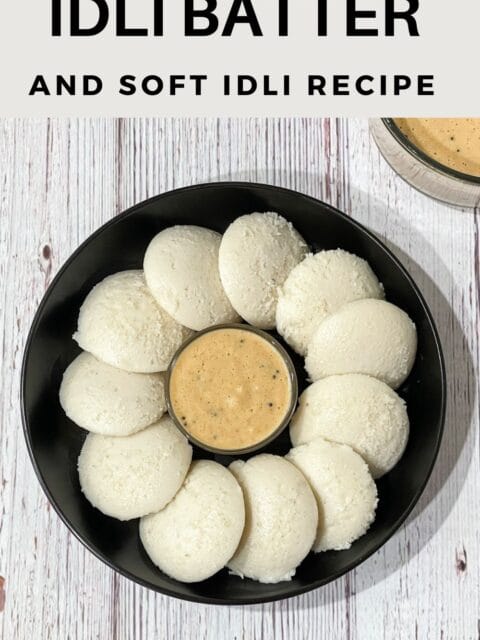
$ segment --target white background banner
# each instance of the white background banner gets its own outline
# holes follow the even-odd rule
[[[0,55],[2,74],[0,116],[72,115],[87,116],[171,115],[212,116],[292,116],[342,115],[369,116],[387,115],[422,116],[479,116],[480,4],[479,0],[417,0],[411,0],[101,0],[3,0],[0,19]],[[93,29],[98,24],[96,35],[71,35],[79,30]],[[412,15],[404,14],[392,20],[393,12],[408,12]],[[193,13],[210,9],[208,17]],[[193,28],[197,35],[185,34]]]

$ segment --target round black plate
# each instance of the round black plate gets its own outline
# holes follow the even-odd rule
[[[370,232],[334,208],[307,196],[277,187],[244,183],[219,183],[190,187],[167,193],[135,206],[99,229],[76,251],[59,272],[46,294],[35,317],[27,342],[22,371],[22,396],[24,431],[34,467],[44,491],[67,526],[95,555],[125,576],[145,586],[169,595],[198,602],[225,604],[259,603],[297,595],[325,584],[357,566],[388,540],[405,519],[419,498],[433,467],[442,436],[445,405],[445,375],[440,342],[428,308],[412,279],[391,252]],[[138,521],[123,523],[103,515],[89,504],[80,492],[76,460],[86,434],[67,419],[59,404],[58,393],[63,371],[79,351],[72,338],[80,305],[91,288],[107,275],[130,268],[141,268],[145,250],[152,237],[161,230],[174,224],[197,224],[223,232],[232,220],[245,213],[274,210],[280,213],[293,223],[314,250],[342,248],[367,259],[385,287],[388,300],[404,309],[415,322],[418,332],[418,354],[413,371],[399,392],[407,402],[411,425],[411,434],[406,452],[398,465],[378,482],[379,504],[376,520],[366,535],[345,551],[309,555],[298,569],[293,581],[267,585],[229,575],[226,570],[199,584],[182,584],[162,574],[150,561],[143,550],[138,535]],[[268,447],[268,451],[283,454],[289,449],[287,430],[280,439]],[[295,356],[301,386],[306,383],[301,360]],[[195,457],[211,457],[205,452],[196,450]]]

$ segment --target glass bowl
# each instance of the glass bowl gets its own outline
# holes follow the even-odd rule
[[[430,157],[412,143],[400,130],[393,118],[383,118],[370,120],[370,129],[373,137],[382,155],[393,169],[406,181],[415,188],[429,196],[455,206],[473,208],[480,206],[480,177],[465,174],[445,166]]]
[[[298,397],[298,383],[297,374],[293,362],[284,347],[269,333],[247,324],[224,324],[210,327],[202,331],[196,333],[183,343],[174,356],[167,371],[166,382],[166,401],[169,414],[177,427],[191,442],[202,449],[216,454],[232,456],[251,454],[265,447],[278,437],[288,425],[296,408]],[[265,438],[247,447],[239,449],[231,449],[217,448],[207,444],[194,436],[185,427],[175,410],[171,399],[170,384],[172,373],[181,354],[194,342],[203,335],[225,329],[234,329],[253,333],[269,343],[281,357],[287,369],[290,383],[290,401],[287,411],[278,426]]]

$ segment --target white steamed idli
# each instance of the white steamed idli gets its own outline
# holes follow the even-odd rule
[[[220,274],[223,286],[234,308],[248,323],[263,329],[273,329],[275,325],[275,318],[278,295],[278,288],[282,285],[292,269],[303,259],[307,251],[307,245],[299,234],[289,222],[276,213],[254,213],[240,217],[229,226],[222,239],[219,255]]]
[[[175,426],[169,416],[164,416],[159,422],[135,434],[121,438],[92,434],[87,436],[78,460],[78,467],[82,491],[91,504],[105,514],[120,520],[129,520],[160,511],[172,499],[182,484],[191,462],[192,450],[186,439]]]
[[[64,373],[59,394],[60,403],[67,416],[79,426],[91,432],[113,436],[126,436],[136,432],[159,420],[166,410],[164,373],[146,374],[132,373],[111,366],[100,361],[85,351],[71,363]]]
[[[131,270],[118,273],[108,277],[94,287],[85,300],[80,310],[78,321],[78,329],[73,337],[84,350],[89,352],[102,361],[118,368],[133,372],[144,373],[152,373],[166,370],[173,355],[187,337],[191,335],[191,331],[180,325],[158,305],[148,290],[142,270]]]
[[[317,534],[313,548],[314,552],[348,549],[352,543],[366,532],[374,519],[378,499],[376,486],[363,459],[347,445],[332,443],[319,438],[309,443],[293,449],[286,456],[304,475],[312,488],[317,500],[319,517]]]
[[[309,442],[318,437],[322,437],[330,441],[349,445],[366,461],[373,477],[377,479],[392,469],[400,459],[407,443],[409,431],[409,422],[405,402],[386,384],[372,377],[359,374],[346,374],[325,378],[318,381],[306,389],[300,398],[298,408],[292,419],[290,426],[290,435],[292,443],[295,447]]]
[[[202,581],[212,576],[224,567],[236,550],[244,528],[245,512],[243,496],[240,486],[228,469],[213,461],[202,460],[193,462],[182,487],[171,502],[161,512],[144,517],[140,523],[140,536],[145,549],[152,560],[164,573],[177,580],[188,583]]]
[[[229,569],[236,575],[253,579],[265,583],[274,583],[290,580],[295,573],[297,567],[310,551],[316,535],[318,516],[315,498],[305,478],[291,463],[280,457],[262,453],[246,462],[236,461],[230,465],[230,469],[237,479],[243,489],[246,511],[245,529],[237,551],[228,564]]]
[[[280,291],[276,316],[277,330],[292,348],[301,355],[306,354],[308,344],[315,330],[323,319],[347,303],[358,299],[369,298],[384,298],[384,293],[381,285],[367,262],[357,256],[342,250],[331,250],[309,255],[292,270]]]
[[[338,311],[324,319],[314,333],[308,347],[306,362],[306,370],[313,381],[332,375],[348,373],[362,373],[379,379],[395,389],[399,387],[409,375],[415,359],[417,346],[417,337],[415,325],[404,311],[386,301],[370,299],[353,301],[345,305]]]
[[[218,265],[218,254],[222,235],[209,229],[186,225],[168,228],[156,235],[148,246],[144,260],[145,277],[151,292],[160,305],[174,318],[183,325],[198,331],[217,324],[237,322],[239,318],[229,301],[223,289],[220,279]]]

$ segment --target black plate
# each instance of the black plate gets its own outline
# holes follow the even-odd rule
[[[136,206],[109,222],[91,236],[64,265],[47,291],[34,320],[27,342],[22,371],[22,396],[24,431],[33,464],[43,489],[64,522],[87,548],[115,570],[138,583],[168,595],[198,602],[232,604],[260,603],[297,595],[328,583],[361,563],[389,539],[406,518],[422,493],[437,455],[443,430],[445,403],[445,373],[440,343],[431,315],[417,287],[396,258],[378,239],[359,224],[332,207],[307,196],[277,187],[244,183],[220,183],[196,186],[166,193]],[[58,393],[63,371],[79,351],[72,338],[80,305],[92,287],[107,275],[130,268],[141,268],[145,249],[154,235],[166,227],[177,224],[197,224],[223,232],[231,221],[246,212],[275,210],[289,219],[315,250],[342,248],[367,259],[385,287],[388,300],[404,309],[415,322],[418,332],[418,355],[412,373],[399,392],[407,402],[411,426],[411,433],[407,449],[399,464],[378,482],[379,504],[376,520],[368,532],[347,551],[310,554],[298,569],[293,581],[267,585],[231,576],[224,570],[209,580],[193,585],[179,583],[158,571],[143,551],[138,534],[138,521],[123,523],[105,516],[91,506],[80,492],[76,461],[86,433],[66,418],[59,404]],[[267,448],[273,453],[284,453],[290,448],[286,431],[281,439]],[[300,358],[294,360],[300,374],[300,385],[306,386]],[[195,456],[211,457],[197,449]]]

